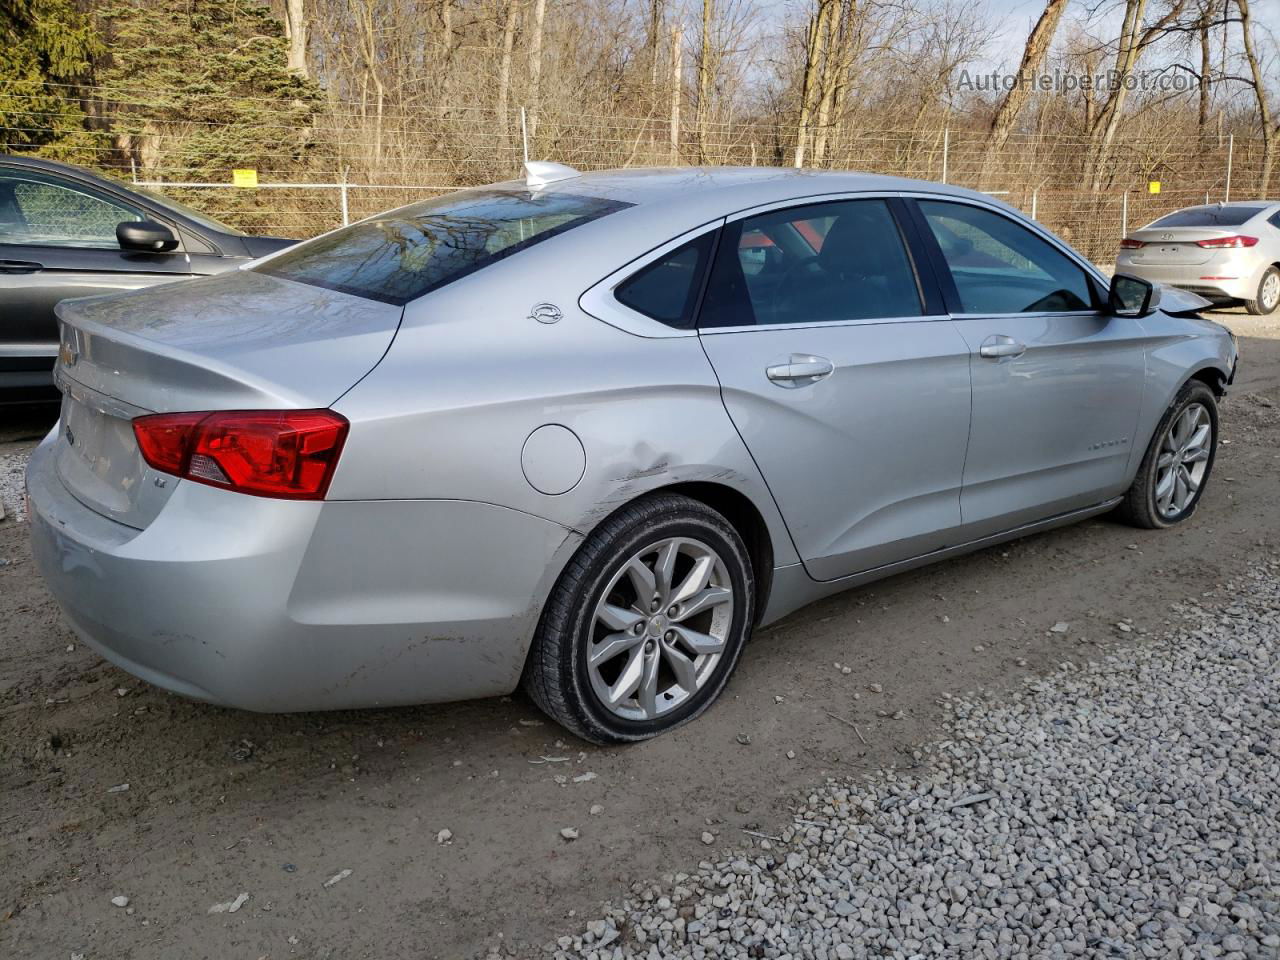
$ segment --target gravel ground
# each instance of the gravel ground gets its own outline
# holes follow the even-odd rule
[[[938,747],[959,721],[1000,732],[989,708],[958,719],[954,699],[1057,698],[1026,689],[1027,677],[1053,677],[1053,689],[1080,682],[1065,732],[1094,738],[1092,725],[1112,723],[1146,745],[1154,719],[1113,713],[1119,707],[1091,687],[1120,668],[1065,675],[1057,669],[1131,646],[1144,650],[1184,620],[1169,609],[1192,598],[1208,606],[1280,553],[1280,319],[1226,316],[1245,362],[1223,409],[1223,440],[1212,483],[1193,522],[1162,532],[1132,530],[1105,517],[997,547],[828,598],[759,632],[720,702],[695,724],[631,748],[600,748],[568,738],[521,696],[384,711],[274,716],[220,709],[157,691],[99,658],[68,627],[34,571],[26,522],[0,520],[0,958],[458,960],[497,945],[516,957],[546,956],[544,946],[590,956],[594,948],[558,947],[664,877],[646,905],[655,917],[720,923],[732,889],[673,876],[772,856],[781,862],[761,874],[776,892],[774,924],[800,884],[909,904],[925,868],[961,860],[950,848],[994,863],[964,860],[966,870],[1000,876],[1001,856],[1022,855],[1027,825],[1011,816],[1041,802],[1064,860],[1090,796],[1061,798],[1066,778],[1038,765],[1050,752],[1005,722],[1035,752],[1019,782],[996,777],[1011,765],[995,744]],[[25,455],[56,420],[57,408],[0,409],[0,464]],[[875,815],[853,814],[841,840],[780,839],[797,816],[814,824],[839,818],[821,809],[845,789]],[[1177,865],[1186,844],[1165,844],[1178,876],[1153,873],[1183,896],[1212,874],[1224,895],[1250,880]],[[858,860],[854,840],[898,844],[859,883],[839,878],[839,864]],[[1178,718],[1209,744],[1222,717],[1208,694]],[[1260,946],[1275,910],[1250,889],[1260,915],[1243,954],[1280,960],[1280,950]],[[603,952],[648,956],[626,911],[612,917],[618,936]],[[924,819],[895,826],[882,801],[908,811],[924,783],[941,785],[916,802]],[[1122,837],[1133,814],[1099,812],[1088,823]],[[1118,763],[1116,744],[1080,751],[1106,781],[1104,766]],[[992,920],[977,907],[940,929],[964,933]],[[1050,929],[1061,929],[1076,888],[1061,882]],[[1139,929],[1160,911],[1149,904],[1116,908]],[[947,796],[1008,795],[943,812]],[[829,960],[875,938],[809,952]],[[1217,840],[1222,823],[1199,812],[1192,821]],[[1239,851],[1259,846],[1248,812]],[[692,953],[687,941],[657,951],[662,957]],[[1051,948],[1017,947],[1015,956],[1052,956]],[[1257,768],[1231,765],[1232,776],[1252,780]]]
[[[756,839],[660,886],[634,888],[637,897],[547,949],[559,958],[690,957],[838,958],[887,957],[1221,957],[1227,960],[1280,956],[1280,623],[1280,560],[1271,559],[1246,579],[1214,597],[1178,605],[1186,626],[1125,648],[1098,662],[1070,664],[999,703],[948,697],[950,738],[913,757],[914,771],[888,771],[869,783],[836,778],[805,799],[781,837]]]
[[[25,515],[23,509],[23,476],[29,454],[25,452],[12,454],[0,454],[0,518],[5,516],[22,520]]]

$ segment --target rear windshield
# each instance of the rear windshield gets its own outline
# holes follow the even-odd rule
[[[1184,209],[1171,214],[1152,223],[1150,227],[1190,227],[1239,226],[1266,209],[1260,206],[1211,206]]]
[[[402,304],[558,234],[632,205],[612,200],[559,193],[540,195],[522,191],[470,190],[446,195],[371,218],[292,248],[253,269],[263,273],[397,305]]]

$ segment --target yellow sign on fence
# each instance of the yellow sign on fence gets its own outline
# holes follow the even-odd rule
[[[1148,185],[1149,193],[1154,194],[1159,194],[1161,191],[1161,182],[1154,180],[1149,182]]]
[[[256,169],[234,169],[232,172],[232,182],[235,187],[250,188],[256,188],[258,185],[258,174]]]

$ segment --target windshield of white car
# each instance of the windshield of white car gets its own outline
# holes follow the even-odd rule
[[[1263,206],[1210,206],[1189,208],[1177,211],[1152,223],[1150,228],[1239,226],[1265,210]]]
[[[523,191],[469,190],[450,194],[373,217],[296,246],[252,269],[259,272],[397,305],[403,304],[549,238],[632,205],[625,202],[560,193],[540,194]]]

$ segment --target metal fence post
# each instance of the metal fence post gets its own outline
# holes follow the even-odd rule
[[[944,127],[944,135],[942,161],[941,182],[945,185],[948,181],[949,138],[949,126]]]
[[[1229,202],[1232,171],[1234,134],[1229,134],[1228,143],[1228,150],[1225,185],[1224,202]]]
[[[524,163],[529,163],[529,147],[527,123],[527,114],[525,106],[520,106],[520,114]]]
[[[339,182],[341,211],[343,227],[349,225],[349,214],[348,177],[349,168],[344,168],[341,175],[340,184]]]
[[[1128,213],[1128,190],[1122,194],[1122,229],[1121,233],[1124,238],[1128,233],[1127,225]]]
[[[1030,216],[1032,220],[1036,220],[1037,212],[1039,185],[1033,189],[1030,207]]]

